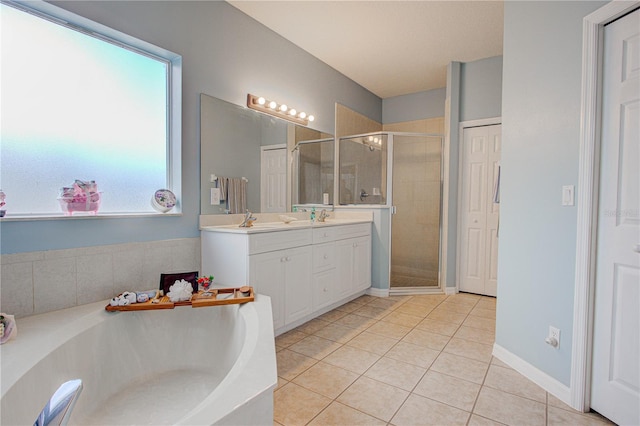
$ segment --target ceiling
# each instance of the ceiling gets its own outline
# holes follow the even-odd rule
[[[450,61],[467,62],[502,54],[503,36],[503,1],[304,1],[239,0],[227,2],[361,85],[381,98],[385,98],[445,87],[446,83],[446,67]]]

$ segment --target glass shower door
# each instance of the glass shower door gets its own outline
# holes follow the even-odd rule
[[[442,136],[412,135],[393,134],[392,181],[392,197],[395,213],[392,217],[391,264],[390,284],[392,288],[439,288],[440,239],[441,219],[441,198]]]

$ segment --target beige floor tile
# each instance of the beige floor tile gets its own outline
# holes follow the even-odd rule
[[[491,360],[491,364],[506,368],[511,368],[510,366],[494,356]]]
[[[398,343],[398,340],[371,333],[365,331],[348,342],[347,345],[368,351],[379,355],[383,355],[396,344]]]
[[[405,302],[405,300],[394,299],[384,298],[377,298],[379,299],[369,302],[368,306],[380,308],[387,310],[395,310]]]
[[[313,336],[308,336],[296,343],[288,347],[289,350],[302,354],[315,359],[320,360],[324,358],[331,353],[342,346],[340,343],[312,335]]]
[[[444,349],[445,352],[466,357],[472,359],[489,363],[492,357],[492,345],[483,344],[453,337]]]
[[[547,393],[547,404],[554,407],[563,409],[569,411],[575,411],[571,407],[553,395],[549,393]]]
[[[454,337],[485,344],[493,345],[495,338],[495,332],[493,331],[474,328],[462,325],[458,330],[454,336]]]
[[[550,406],[548,409],[548,418],[547,425],[552,426],[574,426],[572,425],[589,426],[614,425],[614,423],[596,413],[580,413],[576,411],[568,411],[556,407]]]
[[[383,308],[379,308],[368,305],[364,305],[352,313],[354,314],[363,316],[378,320],[389,314],[393,310],[389,309],[389,310]]]
[[[513,425],[545,425],[546,421],[546,405],[541,403],[487,387],[483,387],[480,392],[474,411],[475,414],[506,424]]]
[[[331,399],[315,393],[293,383],[289,383],[274,393],[274,420],[279,423],[286,426],[291,425],[303,425],[307,423],[331,403]]]
[[[424,318],[434,309],[431,307],[423,306],[407,302],[402,305],[395,310],[398,312],[420,317],[420,318]]]
[[[486,309],[495,310],[496,308],[496,303],[497,299],[496,298],[486,297],[482,297],[478,302],[476,306],[477,307],[482,309]]]
[[[401,341],[388,351],[385,355],[386,357],[405,362],[425,368],[429,368],[441,352],[425,347]]]
[[[547,392],[529,380],[513,369],[500,367],[495,365],[491,365],[485,378],[484,385],[496,389],[523,397],[535,400],[542,403],[546,403]]]
[[[348,327],[360,330],[364,330],[377,322],[377,320],[362,316],[353,314],[349,314],[335,321],[334,324]]]
[[[380,320],[409,327],[415,327],[422,319],[421,317],[408,314],[396,311],[394,311]]]
[[[398,411],[391,421],[391,424],[396,426],[415,425],[426,425],[465,425],[470,415],[470,413],[464,411],[450,406],[412,393],[407,400]]]
[[[334,401],[316,417],[309,424],[309,426],[343,426],[347,425],[358,426],[383,426],[387,423],[345,405]]]
[[[481,385],[433,371],[428,371],[421,380],[413,391],[413,393],[444,403],[466,411],[471,412],[481,387]]]
[[[411,331],[412,328],[392,323],[386,322],[381,321],[374,324],[367,329],[367,331],[373,333],[396,339],[402,339],[405,335]]]
[[[273,426],[285,426],[281,424],[274,420],[273,422]]]
[[[338,367],[340,367],[359,374],[362,374],[381,357],[373,353],[349,346],[345,345],[325,358],[324,361]]]
[[[467,426],[500,426],[504,424],[482,417],[475,414],[472,414]]]
[[[323,362],[319,362],[294,379],[293,382],[305,388],[330,398],[334,399],[355,381],[360,376],[352,372]]]
[[[276,352],[278,377],[279,376],[289,381],[309,368],[317,362],[317,360],[295,352],[286,349]]]
[[[490,364],[482,362],[444,352],[442,352],[431,366],[429,369],[435,371],[479,384],[482,384],[489,365]]]
[[[493,309],[486,309],[478,307],[475,307],[470,313],[469,315],[474,316],[495,320],[496,318],[496,311]]]
[[[281,377],[278,377],[276,389],[275,387],[274,391],[276,391],[288,383],[290,382],[286,380]]]
[[[281,348],[285,348],[301,340],[307,336],[307,334],[294,329],[278,336],[275,339],[275,344]]]
[[[331,323],[318,318],[315,318],[297,327],[292,331],[297,331],[302,332],[308,334],[313,334]]]
[[[387,384],[365,377],[361,377],[336,399],[337,401],[382,420],[389,421],[408,396],[409,392],[403,390]]]
[[[465,326],[485,330],[491,331],[495,331],[495,320],[493,319],[486,318],[470,315],[465,320],[462,325]]]
[[[458,294],[449,295],[445,301],[448,302],[463,304],[471,305],[473,306],[477,304],[477,302],[483,298],[483,296],[467,293],[456,293]]]
[[[415,387],[425,373],[427,369],[414,365],[410,364],[390,358],[383,357],[370,368],[366,371],[365,376],[405,390],[410,391]]]
[[[413,296],[405,303],[408,303],[421,306],[432,309],[439,305],[442,301],[435,298],[434,296],[423,295],[421,296]]]
[[[433,319],[426,318],[418,324],[415,328],[422,330],[429,331],[448,336],[453,336],[459,327],[459,325],[449,322],[445,322],[433,320]]]
[[[341,318],[346,315],[347,315],[347,312],[345,312],[337,310],[333,310],[328,312],[317,317],[318,318],[325,321],[332,322],[336,321],[337,319]]]
[[[461,313],[467,315],[473,309],[473,305],[462,304],[455,302],[449,302],[448,300],[441,303],[437,308],[437,309],[442,311],[449,312]]]
[[[316,336],[331,340],[340,343],[345,343],[347,342],[359,334],[360,332],[359,330],[348,327],[343,326],[335,323],[332,323],[313,334]]]
[[[436,307],[427,317],[427,318],[439,321],[448,322],[454,323],[460,325],[465,320],[467,315],[465,314],[454,312],[438,310]]]
[[[402,340],[406,342],[427,347],[431,349],[437,350],[441,350],[445,347],[448,342],[450,338],[444,335],[435,333],[428,331],[414,329],[408,333]]]
[[[377,299],[378,298],[373,296],[367,295],[365,294],[351,301],[353,302],[361,304],[367,304]]]
[[[342,305],[335,309],[341,311],[345,312],[350,313],[358,309],[363,306],[363,305],[364,304],[353,301]]]

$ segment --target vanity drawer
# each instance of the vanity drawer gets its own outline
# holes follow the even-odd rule
[[[310,245],[312,241],[311,229],[301,229],[297,230],[278,231],[253,234],[249,236],[249,254],[254,254],[268,252],[278,250]]]
[[[333,226],[323,226],[321,227],[312,229],[313,233],[313,244],[319,244],[334,241],[337,236],[337,227]]]
[[[316,271],[327,269],[335,267],[335,243],[324,243],[326,244],[314,245],[313,248],[313,270]]]
[[[364,236],[371,235],[371,223],[360,223],[362,224],[346,225],[338,226],[334,227],[336,234],[336,240],[340,239],[339,240]]]

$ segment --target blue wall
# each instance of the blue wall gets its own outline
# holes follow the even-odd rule
[[[461,63],[460,78],[460,121],[464,121],[496,117],[501,116],[502,98],[502,74],[503,60],[502,56],[497,56],[471,62]]]
[[[397,96],[383,99],[382,104],[382,123],[385,124],[424,119],[440,117],[444,116],[446,88],[440,88],[427,91],[423,91],[412,94]]]
[[[582,18],[601,6],[604,2],[584,1],[565,2],[505,2],[504,63],[502,108],[503,126],[502,169],[496,343],[565,385],[570,385],[577,214],[576,207],[561,207],[561,185],[577,185],[578,176],[581,88]],[[561,343],[559,351],[544,343],[550,324],[561,329]]]
[[[316,115],[314,127],[330,134],[334,132],[334,103],[338,102],[360,112],[377,121],[382,122],[382,103],[381,99],[225,2],[217,1],[56,1],[51,3],[77,14],[179,54],[183,57],[182,207],[183,215],[179,217],[109,219],[85,219],[1,222],[0,253],[13,253],[198,236],[198,217],[200,209],[200,193],[199,96],[203,93],[240,105],[245,105],[247,92],[287,102]],[[225,152],[232,162],[237,160],[232,152]]]

